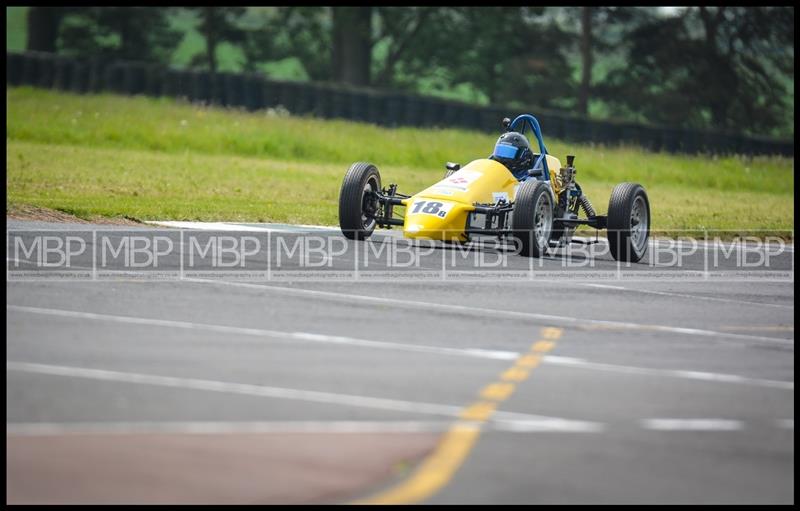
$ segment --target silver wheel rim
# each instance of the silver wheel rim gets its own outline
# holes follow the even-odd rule
[[[630,234],[631,242],[637,255],[641,255],[645,251],[648,234],[648,213],[644,198],[640,195],[635,200],[631,210],[630,227]]]
[[[536,202],[534,218],[534,233],[539,247],[546,247],[549,239],[552,228],[552,208],[549,197],[546,193],[542,193]]]
[[[362,194],[362,212],[361,217],[362,225],[365,230],[371,230],[375,224],[375,219],[367,216],[364,208],[366,195],[374,191],[377,187],[377,183],[374,178],[370,178],[365,185]]]

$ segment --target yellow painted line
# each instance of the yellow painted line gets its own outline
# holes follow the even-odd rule
[[[529,376],[530,368],[536,367],[541,359],[541,354],[529,353],[515,360],[515,365],[503,372],[500,378],[505,382],[494,382],[483,388],[480,395],[484,399],[473,403],[460,412],[461,421],[456,422],[444,436],[432,454],[426,458],[415,472],[405,481],[372,497],[353,502],[353,504],[413,504],[427,499],[448,483],[463,463],[480,435],[481,427],[479,423],[488,420],[496,410],[497,402],[506,399],[515,389],[515,384],[508,381],[522,382]],[[555,344],[553,340],[560,338],[563,329],[557,328],[544,328],[541,336],[552,341],[541,341],[533,344],[532,350],[543,353],[551,350]]]
[[[487,401],[479,401],[464,409],[460,414],[461,419],[476,421],[486,421],[494,412],[497,405],[496,403]]]
[[[509,369],[502,373],[500,378],[504,381],[514,381],[519,382],[523,381],[527,378],[529,374],[529,370],[524,368],[516,367],[516,366]]]
[[[555,343],[551,341],[539,341],[534,343],[532,347],[532,351],[543,353],[549,352],[555,345]]]
[[[516,362],[516,367],[533,368],[538,366],[543,356],[536,354],[528,354],[518,358]]]
[[[564,330],[560,328],[551,327],[547,327],[542,329],[541,333],[543,338],[552,340],[556,340],[560,338]]]
[[[496,400],[505,400],[512,394],[515,389],[515,385],[511,383],[501,383],[497,382],[488,385],[481,391],[480,396],[485,399]]]
[[[457,422],[445,435],[434,451],[407,480],[399,485],[371,498],[353,502],[355,504],[375,504],[379,505],[400,504],[413,504],[427,499],[450,481],[455,473],[461,466],[477,440],[480,433],[480,427],[476,425]]]

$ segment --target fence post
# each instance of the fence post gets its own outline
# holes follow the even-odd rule
[[[262,89],[261,95],[263,100],[263,104],[264,108],[268,108],[273,107],[277,105],[277,98],[278,96],[277,85],[275,81],[267,79],[263,80],[261,87]]]
[[[69,77],[68,91],[81,94],[88,92],[89,88],[89,73],[90,71],[89,66],[86,62],[74,61],[72,67],[72,71]]]
[[[368,106],[368,96],[365,90],[356,92],[354,91],[349,93],[349,108],[351,119],[356,121],[363,122],[367,120]]]
[[[26,54],[23,62],[22,75],[22,79],[21,83],[24,85],[32,86],[36,85],[38,78],[38,62],[34,55],[29,53]]]
[[[315,102],[314,97],[317,93],[317,88],[310,83],[296,83],[296,91],[294,100],[292,103],[292,108],[291,112],[300,115],[304,115],[313,112]]]
[[[244,83],[244,101],[246,108],[250,111],[254,111],[263,107],[263,102],[262,93],[263,89],[261,76],[253,73],[249,73],[245,76]]]
[[[74,65],[74,60],[62,57],[58,57],[55,62],[53,85],[53,88],[59,90],[64,91],[69,90],[71,75]]]
[[[55,72],[55,55],[48,53],[41,53],[36,56],[39,70],[37,82],[33,84],[39,87],[48,89],[52,88]]]
[[[18,53],[7,52],[7,84],[14,86],[18,86],[23,84],[23,71],[25,63],[25,56]]]

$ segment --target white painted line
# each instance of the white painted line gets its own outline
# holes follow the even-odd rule
[[[562,432],[585,433],[596,433],[604,431],[605,427],[603,424],[594,422],[584,422],[559,419],[537,420],[511,420],[495,419],[493,423],[493,429],[502,431],[531,433],[532,432]]]
[[[548,355],[543,358],[543,362],[554,365],[598,370],[611,372],[680,378],[685,379],[726,383],[744,384],[763,387],[793,390],[794,386],[793,382],[744,377],[736,375],[718,373],[695,371],[647,368],[592,362],[577,358],[554,356]]]
[[[519,356],[519,352],[495,350],[454,348],[369,340],[304,332],[289,332],[180,321],[93,313],[67,310],[11,305],[7,305],[7,310],[37,314],[131,324],[210,331],[219,333],[244,335],[281,340],[289,340],[358,346],[372,348],[424,353],[462,356],[500,360],[514,360]]]
[[[91,267],[83,266],[72,264],[68,266],[64,266],[63,268],[59,268],[57,272],[64,272],[84,270],[92,271],[94,269]],[[26,260],[25,259],[9,258],[7,256],[7,262],[13,262],[15,266],[21,263],[33,265],[38,269],[43,269],[38,262]],[[7,271],[13,271],[9,269],[7,264]],[[46,269],[41,273],[46,274]]]
[[[727,303],[735,303],[760,306],[794,309],[794,305],[773,304],[769,303],[730,299],[689,294],[640,289],[620,286],[602,284],[584,283],[578,283],[577,285],[603,289],[611,289],[638,293],[679,297],[693,299],[722,302]]]
[[[430,432],[437,433],[447,431],[453,424],[451,420],[429,421],[351,421],[332,420],[326,421],[238,421],[231,422],[207,421],[155,422],[150,421],[130,422],[7,423],[6,428],[7,435],[31,437],[73,435],[195,434],[256,434],[263,433],[296,434],[306,433],[317,434],[413,433]],[[535,420],[498,420],[488,424],[475,424],[483,430],[519,433],[601,433],[607,429],[600,423],[585,423],[555,419]],[[740,421],[713,419],[645,419],[639,423],[646,429],[662,431],[728,431],[741,429],[744,425]],[[794,429],[793,419],[776,420],[775,426],[781,429]]]
[[[7,305],[8,310],[38,314],[93,320],[199,330],[205,330],[214,332],[273,338],[280,340],[291,340],[350,345],[370,348],[472,357],[499,360],[515,360],[522,353],[513,351],[491,350],[476,348],[453,348],[367,340],[302,332],[287,332],[169,320],[113,315],[75,311],[11,305]],[[696,380],[746,384],[765,387],[793,390],[793,382],[770,380],[744,377],[735,375],[696,371],[655,369],[591,362],[584,359],[549,355],[543,358],[543,362],[554,365],[633,374],[673,377]]]
[[[433,421],[332,421],[265,421],[243,422],[149,422],[41,423],[7,423],[7,435],[28,436],[45,436],[99,434],[115,434],[119,435],[138,434],[236,434],[259,433],[389,433],[446,432],[453,424],[451,420]],[[545,432],[596,433],[604,431],[603,424],[554,419],[526,420],[500,420],[485,427],[481,424],[476,425],[485,429],[508,432],[532,433]]]
[[[308,224],[297,224],[298,227],[317,229],[324,230],[334,230],[341,231],[341,230],[340,226],[331,225],[331,226],[316,225]],[[376,231],[380,233],[380,230]],[[389,232],[393,232],[391,231],[386,231]]]
[[[703,250],[714,250],[719,249],[721,244],[728,252],[733,244],[733,240],[714,242],[709,243],[704,240],[698,239],[694,244],[685,240],[664,239],[658,238],[651,238],[648,243],[651,246],[660,246],[678,248],[691,248],[696,247]],[[751,242],[745,242],[743,245],[740,240],[733,248],[741,247],[747,250],[763,249],[767,248],[771,251],[776,250],[784,250],[790,253],[794,251],[794,243],[787,243],[783,245],[772,243],[768,245],[762,244],[755,244]],[[585,241],[594,241],[596,237],[588,237],[574,236],[573,239]],[[598,236],[599,244],[607,245],[608,243],[606,236]]]
[[[248,288],[299,296],[311,296],[351,304],[358,302],[391,305],[429,312],[440,311],[476,316],[490,317],[494,319],[505,318],[531,320],[562,326],[570,326],[582,329],[588,325],[613,329],[640,331],[654,331],[677,334],[752,342],[767,343],[794,347],[794,339],[756,336],[699,329],[603,320],[526,312],[492,309],[459,305],[350,294],[295,288],[227,281],[192,278],[185,278],[183,282],[192,282]]]
[[[446,431],[452,425],[452,421],[280,421],[258,422],[128,422],[124,423],[114,422],[82,423],[7,423],[7,434],[26,436],[43,436],[77,434],[140,434],[163,433],[194,434],[232,434],[255,433],[397,433]]]
[[[724,419],[708,418],[682,419],[668,418],[653,418],[641,420],[642,428],[661,431],[733,431],[742,429],[743,425],[741,421]]]
[[[264,223],[246,226],[236,222],[202,222],[158,220],[160,221],[146,221],[148,224],[190,229],[229,231],[240,231],[249,230],[261,232],[302,232],[303,229],[334,230],[338,231],[341,227],[334,225],[294,224]],[[679,248],[688,247],[696,247],[703,250],[718,249],[720,243],[728,250],[733,243],[733,240],[716,243],[709,243],[704,240],[698,240],[694,243],[683,240],[677,240],[654,238],[649,240],[649,246],[667,246]],[[734,247],[742,247],[748,250],[761,249],[777,250],[781,249],[790,252],[794,252],[794,244],[756,244],[749,242],[742,243],[738,242]],[[575,236],[574,239],[585,241],[597,239],[602,244],[607,245],[607,240],[605,236],[597,237],[587,237]],[[394,231],[378,229],[375,233],[382,234],[390,234]]]
[[[6,260],[7,262],[11,262],[17,265],[21,263],[35,265],[37,265],[37,262],[21,259],[7,257]]]
[[[350,345],[370,348],[472,357],[499,360],[515,360],[522,353],[513,351],[491,350],[476,348],[453,348],[367,340],[302,332],[288,332],[178,321],[83,312],[12,305],[7,305],[8,310],[38,314],[93,320],[200,330],[279,339]],[[584,359],[548,355],[542,359],[546,364],[622,373],[672,377],[716,382],[746,384],[764,387],[793,390],[793,382],[751,378],[734,375],[707,372],[646,368],[591,362]]]
[[[177,228],[214,231],[239,232],[276,232],[276,229],[262,227],[248,226],[224,223],[216,222],[196,222],[174,221],[147,221],[148,224]]]
[[[339,227],[332,227],[312,225],[265,224],[259,225],[245,225],[237,223],[217,222],[166,221],[147,221],[148,224],[167,227],[185,229],[211,231],[236,232],[260,232],[291,233],[302,234],[309,230],[322,230],[326,231],[335,230],[340,232]]]
[[[12,361],[7,361],[7,371],[12,371],[105,381],[110,381],[166,387],[282,399],[410,413],[454,417],[459,417],[463,409],[462,406],[411,401],[287,388],[190,378],[185,378],[79,367],[54,365]],[[599,423],[512,412],[498,411],[493,416],[493,420],[514,420],[547,421],[554,427],[559,424],[566,428],[596,427]]]

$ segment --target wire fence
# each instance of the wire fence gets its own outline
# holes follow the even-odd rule
[[[514,117],[519,108],[481,106],[431,97],[322,83],[271,80],[257,73],[236,73],[184,70],[139,62],[76,58],[41,52],[7,52],[7,85],[37,87],[82,93],[110,92],[129,95],[162,96],[182,98],[195,102],[256,110],[281,106],[293,114],[354,120],[387,126],[444,127],[459,127],[487,132],[497,132],[503,117]],[[793,156],[794,141],[750,136],[729,132],[649,126],[640,124],[588,119],[566,114],[532,109],[548,137],[567,141],[611,145],[637,145],[653,151],[696,154],[701,153]]]

